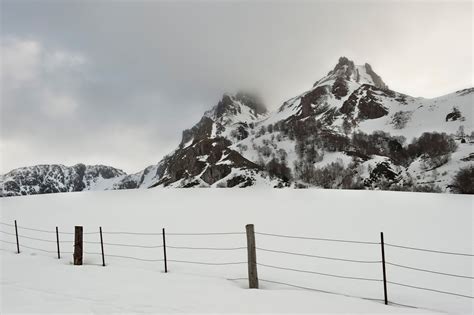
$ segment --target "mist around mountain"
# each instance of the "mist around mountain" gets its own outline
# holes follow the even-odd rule
[[[135,174],[129,174],[109,166],[88,166],[81,164],[70,167],[59,165],[42,165],[20,168],[0,176],[3,196],[14,196],[73,191],[127,189],[163,187],[183,188],[198,187],[240,188],[247,187],[302,188],[365,189],[433,192],[474,193],[474,139],[472,111],[474,88],[465,89],[432,99],[414,97],[391,90],[369,64],[357,65],[346,57],[341,57],[336,65],[326,76],[315,82],[310,89],[286,101],[274,112],[268,112],[258,95],[244,92],[223,95],[221,101],[204,114],[197,124],[183,132],[181,141],[175,150],[158,162]]]

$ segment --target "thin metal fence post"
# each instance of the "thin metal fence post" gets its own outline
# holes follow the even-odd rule
[[[17,222],[18,221],[14,220],[15,228],[16,239],[17,247],[17,251],[18,255],[20,253],[19,244],[18,230],[17,226]]]
[[[57,251],[58,259],[60,259],[60,251],[59,236],[58,228],[56,225],[56,233],[57,247]]]
[[[102,266],[106,266],[105,261],[104,249],[103,242],[102,227],[99,227],[100,235],[101,248],[102,260]]]
[[[388,305],[387,288],[386,268],[385,260],[384,241],[384,237],[383,232],[380,233],[381,241],[381,248],[382,258],[383,276],[384,294],[384,301],[385,305]]]
[[[163,228],[162,231],[163,245],[164,261],[165,272],[166,274],[168,270],[167,265],[167,258],[166,247],[166,243],[165,228]]]

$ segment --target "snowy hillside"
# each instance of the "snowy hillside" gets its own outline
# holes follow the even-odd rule
[[[121,173],[105,180],[101,178],[91,179],[94,184],[85,184],[82,190],[101,190],[165,187],[277,187],[393,190],[435,192],[474,193],[474,138],[473,105],[474,87],[431,99],[414,97],[391,90],[369,64],[357,65],[346,57],[341,57],[335,67],[308,90],[286,101],[274,112],[268,112],[260,98],[250,93],[225,94],[219,102],[203,115],[197,124],[183,132],[181,142],[176,149],[159,162],[135,174],[127,175]],[[4,196],[81,190],[58,184],[61,188],[41,190],[37,188],[37,181],[31,183],[11,175],[20,171],[15,170],[0,179]]]
[[[91,190],[101,190],[120,180],[127,174],[123,171],[109,166],[97,165],[91,166],[82,164],[78,164],[71,167],[53,164],[55,165],[40,165],[16,169],[4,175],[0,175],[0,181],[2,184],[2,189],[0,196],[13,196],[63,192],[69,192]]]
[[[472,233],[472,196],[411,193],[308,189],[304,190],[193,190],[163,189],[72,193],[0,199],[1,283],[0,313],[66,313],[72,310],[81,313],[303,313],[419,313],[440,312],[472,314],[474,287]],[[245,227],[247,223],[255,223],[258,271],[260,290],[248,290]],[[74,225],[84,225],[84,266],[71,266]],[[389,307],[382,304],[383,293],[380,239],[381,230],[385,235],[387,269]],[[168,273],[164,274],[161,228],[166,228]],[[101,265],[98,229],[99,225],[103,228],[106,268]],[[13,220],[17,220],[19,227],[20,255],[16,254]],[[56,225],[60,232],[61,260],[56,257]],[[439,253],[393,247],[397,245],[452,253]],[[424,288],[456,294],[452,295],[412,287]],[[302,236],[308,239],[291,238],[287,236]],[[408,269],[397,265],[426,270]],[[214,232],[233,233],[213,235]]]

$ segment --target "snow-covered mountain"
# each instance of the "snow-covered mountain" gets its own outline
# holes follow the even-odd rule
[[[55,189],[40,189],[36,181],[25,181],[30,172],[42,178],[41,182],[50,182],[48,172],[39,172],[32,168],[19,169],[2,176],[3,195],[13,195],[65,191],[165,187],[241,187],[258,186],[281,187],[310,187],[455,192],[472,192],[472,185],[468,187],[474,175],[473,124],[472,112],[474,87],[431,99],[417,98],[391,90],[369,64],[357,65],[345,57],[341,57],[335,67],[308,90],[285,102],[274,112],[269,112],[258,97],[247,93],[227,94],[191,128],[183,132],[181,142],[176,150],[155,165],[150,166],[138,173],[129,175],[117,170],[110,176],[93,173],[85,185],[57,184]],[[463,172],[456,177],[461,184],[452,183],[461,168]]]
[[[1,196],[12,196],[64,192],[68,192],[90,190],[101,190],[107,188],[116,180],[126,175],[123,171],[109,166],[97,165],[92,166],[79,164],[69,167],[57,164],[51,165],[40,165],[15,169],[4,175],[0,175],[0,181],[2,184],[2,189]]]

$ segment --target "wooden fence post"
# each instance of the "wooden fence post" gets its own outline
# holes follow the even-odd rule
[[[57,247],[57,251],[58,259],[60,259],[60,251],[59,236],[58,228],[56,225],[56,231]]]
[[[82,265],[83,263],[83,227],[81,226],[75,226],[75,230],[74,251],[73,257],[74,263],[74,265]]]
[[[384,241],[384,237],[383,232],[380,233],[381,241],[381,248],[382,258],[383,276],[384,294],[384,301],[385,305],[388,305],[387,288],[386,269],[385,260]]]
[[[104,251],[103,240],[102,229],[103,228],[99,227],[100,235],[101,248],[102,258],[102,265],[105,266],[105,258]]]
[[[17,226],[17,222],[18,221],[14,220],[15,228],[16,239],[17,247],[17,251],[18,255],[20,253],[19,244],[18,230]]]
[[[166,245],[165,228],[163,228],[162,231],[163,244],[164,258],[164,262],[165,272],[166,274],[168,270],[167,265],[167,260]]]
[[[246,227],[247,242],[248,262],[248,272],[249,288],[253,289],[258,289],[259,286],[258,281],[257,269],[256,252],[255,236],[254,229],[254,225],[249,223]]]

